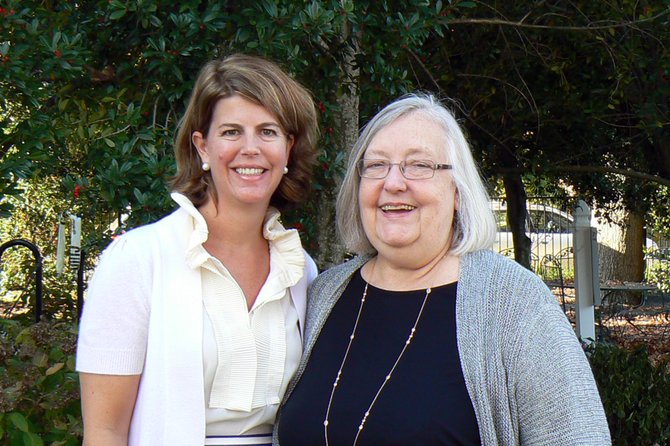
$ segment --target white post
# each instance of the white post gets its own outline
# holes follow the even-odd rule
[[[65,228],[67,220],[67,215],[63,213],[60,215],[59,220],[57,242],[56,272],[57,276],[61,276],[63,272],[64,268],[65,246],[66,246],[65,235]]]
[[[81,260],[81,218],[78,216],[70,214],[71,224],[71,235],[69,263],[71,269],[76,271],[79,268]]]
[[[576,324],[577,335],[583,342],[590,342],[596,339],[595,330],[594,304],[600,301],[597,240],[597,234],[596,229],[591,227],[591,211],[586,202],[580,199],[574,211],[574,218],[575,226],[573,238],[573,244],[575,267]]]

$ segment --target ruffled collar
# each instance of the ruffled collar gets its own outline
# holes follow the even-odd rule
[[[271,275],[279,280],[287,287],[295,285],[303,276],[305,265],[305,257],[298,232],[294,229],[285,229],[280,221],[280,213],[275,207],[269,207],[264,218],[263,231],[263,237],[269,241],[271,258]],[[187,197],[174,191],[170,196],[180,207],[192,217],[193,225],[193,230],[189,237],[187,245],[186,260],[189,267],[194,269],[199,267],[212,257],[203,246],[209,235],[207,224],[203,216]]]

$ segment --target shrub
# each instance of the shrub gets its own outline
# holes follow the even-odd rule
[[[652,251],[646,254],[646,279],[657,286],[659,291],[663,293],[670,293],[670,248],[665,248]]]
[[[614,446],[661,446],[670,444],[670,376],[667,362],[661,363],[655,366],[650,362],[648,353],[644,347],[638,347],[632,350],[627,350],[615,345],[605,344],[597,344],[588,348],[587,352],[604,406]]]
[[[41,322],[27,327],[18,321],[0,319],[0,444],[12,445],[38,445],[49,444],[55,446],[77,445],[81,443],[82,431],[78,376],[75,370],[76,325],[70,323],[58,322]]]
[[[40,445],[67,446],[81,444],[82,430],[78,376],[75,370],[76,325],[68,322],[42,322],[27,327],[19,321],[0,319],[0,444],[13,445]],[[670,375],[667,361],[654,366],[650,361],[647,350],[642,346],[630,351],[612,344],[592,344],[587,352],[604,406],[614,446],[670,446]]]

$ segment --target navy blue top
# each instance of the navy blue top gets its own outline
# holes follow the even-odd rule
[[[412,341],[373,407],[358,441],[358,445],[380,446],[401,445],[480,445],[479,432],[472,403],[465,386],[456,340],[456,282],[434,288],[429,297]],[[362,418],[404,346],[425,296],[425,290],[397,292],[378,289],[370,285],[355,337],[332,402],[328,430],[329,445],[334,446],[352,445]],[[300,381],[281,410],[278,435],[281,446],[313,446],[325,444],[323,423],[332,387],[346,349],[360,305],[365,283],[359,272],[354,276],[329,316],[313,348],[310,359]]]

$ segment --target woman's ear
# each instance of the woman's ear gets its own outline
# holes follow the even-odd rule
[[[290,153],[295,144],[295,136],[291,134],[290,134],[288,135],[287,136],[287,157]]]
[[[203,134],[198,131],[192,133],[191,141],[197,150],[202,162],[209,162],[209,157],[207,151],[206,140]]]

